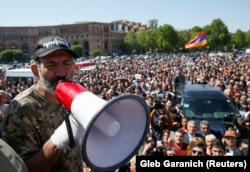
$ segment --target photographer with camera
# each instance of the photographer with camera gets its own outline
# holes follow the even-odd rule
[[[152,131],[151,132],[156,138],[157,141],[160,141],[163,135],[163,131],[166,129],[168,129],[167,119],[166,115],[162,114],[161,113],[158,117],[158,122],[156,124],[153,122],[151,122]],[[153,120],[152,118],[151,121]]]
[[[151,156],[152,153],[156,147],[157,143],[156,137],[151,133],[149,133],[146,138],[144,143],[139,150],[138,155],[147,156]]]
[[[151,112],[150,114],[151,128],[151,133],[153,133],[158,141],[160,141],[162,137],[163,133],[162,133],[164,129],[167,129],[171,130],[172,128],[172,117],[169,111],[167,111],[164,105],[163,95],[161,94],[160,94],[156,96],[155,100],[154,107]]]
[[[157,145],[157,141],[155,136],[151,133],[149,133],[146,138],[144,143],[141,147],[138,153],[139,156],[167,156],[167,153],[169,153],[169,155],[175,153],[171,153],[172,148],[170,146],[164,145]],[[171,152],[166,152],[169,151]]]

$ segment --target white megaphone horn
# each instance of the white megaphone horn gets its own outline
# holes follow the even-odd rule
[[[59,82],[55,90],[55,94],[60,103],[62,103],[72,114],[84,128],[84,135],[82,145],[82,154],[84,160],[89,167],[96,171],[112,171],[120,167],[129,161],[136,154],[143,142],[149,130],[150,117],[149,112],[149,108],[145,100],[138,96],[130,94],[119,96],[109,101],[107,101],[101,98],[89,91],[81,85],[72,81],[65,80]]]

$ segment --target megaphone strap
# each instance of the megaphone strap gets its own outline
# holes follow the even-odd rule
[[[70,112],[64,107],[63,106],[64,110],[63,113],[64,117],[67,130],[69,138],[69,146],[70,148],[74,148],[75,145],[74,140],[73,134],[70,121],[69,118]]]

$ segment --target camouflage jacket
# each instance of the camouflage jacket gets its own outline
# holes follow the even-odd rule
[[[2,137],[23,159],[25,161],[39,152],[43,145],[50,137],[53,133],[56,128],[61,124],[64,119],[63,114],[63,108],[61,104],[49,101],[44,97],[36,90],[34,86],[31,87],[17,95],[11,102],[6,112],[6,117],[3,122],[3,130]],[[77,147],[72,149],[68,148],[63,151],[58,160],[57,163],[52,171],[74,171],[78,172],[83,170],[82,164],[83,164],[81,152],[79,147]]]

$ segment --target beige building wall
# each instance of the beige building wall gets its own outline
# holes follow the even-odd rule
[[[0,51],[7,49],[18,49],[22,50],[27,57],[31,57],[35,48],[36,42],[42,37],[49,35],[57,35],[68,40],[71,45],[76,44],[82,44],[82,50],[83,56],[87,56],[91,51],[95,49],[99,49],[102,53],[102,55],[111,55],[115,52],[119,51],[123,43],[123,41],[126,35],[126,32],[113,32],[111,29],[111,23],[87,22],[85,23],[79,23],[64,25],[50,26],[28,27],[0,27]]]

